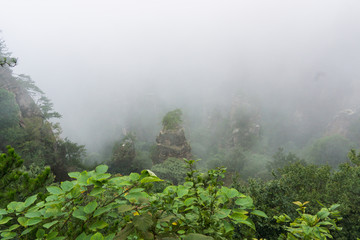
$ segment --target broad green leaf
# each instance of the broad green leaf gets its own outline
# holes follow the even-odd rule
[[[323,211],[323,209],[321,210],[317,213],[317,215],[320,219],[324,219],[330,215],[330,212],[324,209]]]
[[[102,229],[108,226],[108,222],[107,224],[106,222],[102,220],[99,220],[97,221],[90,226],[89,229],[92,231],[96,231],[98,229]]]
[[[308,235],[312,232],[313,228],[305,225],[302,225],[301,227],[305,235]]]
[[[240,194],[236,189],[232,188],[227,191],[226,192],[226,196],[231,199],[231,198],[238,197]]]
[[[140,175],[137,173],[131,173],[129,176],[132,181],[136,181],[136,180],[140,179]]]
[[[209,236],[204,235],[196,233],[189,233],[191,234],[187,234],[184,238],[184,240],[213,240],[213,238]]]
[[[14,232],[9,231],[5,231],[1,233],[1,237],[4,239],[10,239],[15,237],[18,235]]]
[[[215,217],[219,219],[222,219],[228,217],[231,211],[231,209],[221,209],[213,215],[215,216]]]
[[[15,210],[18,204],[18,202],[12,201],[14,202],[10,202],[7,206],[7,209],[11,211]]]
[[[75,185],[71,191],[71,196],[74,198],[76,198],[80,196],[81,194],[81,187],[79,185]]]
[[[253,201],[251,197],[247,196],[244,198],[240,198],[235,201],[236,204],[239,205],[244,208],[252,208],[253,206]]]
[[[60,188],[56,186],[50,186],[48,187],[47,188],[48,192],[55,195],[59,195],[64,193],[64,191]]]
[[[334,204],[330,206],[329,211],[333,211],[341,205],[339,204]]]
[[[263,212],[259,210],[255,210],[251,212],[251,214],[266,218],[268,218],[268,216]]]
[[[103,239],[106,240],[113,240],[115,237],[115,233],[113,233],[108,235]]]
[[[186,189],[185,187],[180,185],[179,187],[178,185],[177,193],[178,197],[182,198],[184,196],[187,194],[188,194],[189,191],[187,187]]]
[[[102,181],[107,179],[111,177],[111,174],[107,173],[102,173],[104,174],[99,174],[94,177],[93,179],[97,181]]]
[[[100,215],[104,213],[109,211],[111,208],[110,206],[105,206],[107,207],[103,207],[98,209],[97,208],[93,215],[95,217]]]
[[[247,215],[240,213],[235,212],[231,214],[230,217],[235,220],[237,221],[241,220],[245,220],[249,217]]]
[[[56,195],[51,195],[49,196],[45,199],[47,203],[45,203],[45,207],[46,206],[50,204],[54,204],[52,202],[56,201],[60,198]]]
[[[58,232],[56,231],[54,231],[52,232],[48,234],[47,234],[46,238],[47,240],[51,240],[56,239],[56,238],[58,234]]]
[[[44,228],[48,229],[54,225],[54,224],[58,223],[58,220],[56,220],[51,222],[50,222],[43,225]]]
[[[62,214],[61,210],[57,207],[48,207],[50,208],[46,208],[46,210],[44,214],[43,214],[45,218],[54,217],[58,216]]]
[[[0,209],[0,215],[6,215],[8,212],[4,209]]]
[[[224,227],[225,233],[227,233],[234,230],[234,226],[232,224],[225,220],[223,220]]]
[[[21,234],[21,235],[25,235],[29,233],[35,229],[35,227],[29,227],[31,228],[26,228]]]
[[[45,234],[45,230],[43,229],[38,229],[36,233],[36,237],[42,239]]]
[[[247,218],[249,219],[243,220],[240,219],[235,222],[240,223],[248,226],[254,230],[256,230],[255,228],[255,224],[250,220],[252,219]]]
[[[320,222],[316,225],[320,225],[318,226],[323,225],[333,225],[335,224],[328,221],[323,221],[321,222]]]
[[[75,183],[73,182],[67,181],[65,181],[61,183],[61,187],[63,191],[67,192],[69,191],[74,187]]]
[[[70,176],[68,177],[75,178],[77,179],[79,176],[80,178],[80,172],[71,172],[67,174]]]
[[[127,199],[132,202],[134,201],[139,202],[143,199],[149,197],[147,193],[143,192],[132,192],[128,194],[124,197]]]
[[[88,175],[87,171],[83,171],[78,178],[78,181],[79,185],[84,186],[89,185],[88,181],[89,177],[89,173]]]
[[[93,201],[89,203],[84,207],[84,211],[87,215],[88,214],[92,213],[96,209],[98,205],[96,201]]]
[[[11,231],[12,231],[18,228],[19,227],[21,226],[19,224],[15,224],[11,226],[10,226],[8,230]]]
[[[95,170],[96,172],[97,173],[102,174],[107,172],[108,168],[108,166],[106,165],[101,165],[97,166]]]
[[[183,184],[185,187],[189,187],[189,188],[193,186],[195,184],[192,182],[186,182]]]
[[[100,194],[106,191],[104,188],[100,187],[96,187],[90,192],[90,196],[95,196]]]
[[[99,232],[97,233],[96,233],[93,235],[92,236],[90,239],[91,240],[104,240],[104,239],[103,235]]]
[[[139,182],[143,183],[147,183],[154,182],[164,181],[163,180],[155,176],[148,176],[150,177],[146,177],[140,180],[142,181]]]
[[[87,240],[88,238],[88,236],[83,232],[74,240]]]
[[[35,225],[41,222],[43,220],[41,218],[37,217],[33,218],[30,218],[27,222],[27,226],[30,226]]]
[[[0,221],[0,225],[5,224],[11,220],[13,218],[11,217],[4,217],[6,218],[2,218]]]
[[[122,205],[118,207],[118,210],[120,213],[132,210],[136,207],[132,205]]]
[[[196,202],[196,198],[192,197],[191,198],[187,198],[184,202],[185,205],[188,206],[194,203],[195,200]]]
[[[85,212],[81,209],[76,209],[73,213],[72,215],[77,218],[82,219],[80,220],[86,221],[87,219]]]
[[[23,217],[19,217],[17,220],[20,224],[21,225],[25,227],[27,226],[27,224],[28,218]]]
[[[34,195],[30,197],[28,197],[25,201],[25,208],[30,206],[31,205],[35,202],[37,198],[37,194],[35,195]]]
[[[42,215],[40,211],[36,211],[38,212],[29,212],[25,214],[25,217],[29,218],[40,217]]]
[[[23,202],[18,202],[15,207],[15,210],[18,212],[22,212],[26,207],[25,208],[25,203]]]

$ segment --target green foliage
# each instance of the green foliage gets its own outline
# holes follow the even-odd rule
[[[169,180],[175,185],[183,183],[185,179],[187,171],[186,165],[185,165],[183,160],[182,159],[174,158],[167,158],[163,163],[157,164],[152,166],[151,170],[155,173],[161,178],[164,179]]]
[[[256,225],[250,220],[249,215],[266,217],[266,214],[254,208],[252,199],[231,188],[223,187],[220,180],[224,175],[224,169],[210,170],[206,175],[194,170],[194,160],[187,161],[189,168],[188,177],[183,185],[167,187],[162,193],[151,193],[146,191],[153,182],[162,181],[152,172],[146,169],[140,174],[132,173],[128,176],[113,176],[107,172],[108,166],[100,165],[93,171],[73,172],[68,175],[76,180],[62,182],[61,184],[47,187],[48,197],[44,200],[38,199],[38,195],[34,195],[21,202],[10,202],[6,207],[0,210],[0,233],[3,239],[146,239],[232,239],[236,225],[254,229]]]
[[[21,201],[27,197],[35,193],[43,191],[46,185],[51,183],[53,180],[53,176],[51,175],[50,168],[48,167],[42,170],[31,168],[30,171],[25,171],[22,169],[23,161],[15,152],[14,149],[8,146],[8,152],[0,155],[0,207],[4,207],[8,202],[16,200]]]
[[[65,164],[69,166],[76,166],[80,168],[83,168],[84,162],[84,160],[86,156],[86,150],[84,145],[80,145],[76,143],[71,141],[67,138],[65,138],[65,139],[57,141],[57,152],[59,156],[63,159],[63,164]]]
[[[46,119],[57,118],[61,118],[62,116],[58,112],[54,111],[53,110],[53,103],[44,95],[42,95],[39,99],[37,103],[37,104],[40,109],[42,113],[42,116]]]
[[[180,109],[176,109],[174,110],[169,112],[163,117],[162,121],[162,125],[164,130],[173,130],[179,128],[182,123],[182,118],[181,120],[182,112]]]
[[[19,107],[16,102],[16,100],[14,94],[4,89],[0,89],[0,101],[1,105],[0,110],[0,130],[1,130],[18,125],[20,116],[20,111]]]
[[[353,143],[341,136],[335,135],[334,136],[324,137],[317,140],[312,144],[308,151],[308,159],[312,162],[318,164],[328,164],[335,168],[341,163],[347,162],[347,154],[353,146]]]
[[[110,168],[111,172],[116,173],[120,173],[124,175],[129,174],[133,171],[135,167],[133,163],[136,156],[135,145],[135,136],[131,134],[127,134],[120,142],[115,142],[112,152],[112,157],[110,165]]]
[[[221,166],[225,167],[231,172],[240,172],[243,168],[246,161],[246,157],[242,149],[238,147],[234,147],[230,149],[223,149],[219,150],[217,154],[212,155],[210,159],[208,161],[208,167],[211,168],[221,167]]]
[[[360,153],[356,154],[356,151],[353,149],[352,148],[348,154],[348,157],[350,161],[354,164],[359,167],[360,165]]]
[[[297,162],[301,163],[302,165],[306,165],[306,162],[293,153],[290,152],[287,154],[284,153],[284,149],[283,148],[279,148],[277,152],[275,153],[273,157],[273,161],[269,162],[268,161],[268,166],[267,166],[269,171],[275,171],[275,173],[286,166],[289,165],[293,164]]]
[[[294,202],[294,204],[300,207],[297,210],[299,216],[293,222],[288,215],[284,214],[280,216],[274,216],[278,223],[290,222],[290,226],[286,226],[287,235],[283,234],[278,239],[292,239],[325,240],[329,238],[333,238],[331,234],[330,235],[330,230],[340,231],[342,229],[335,224],[341,219],[339,211],[335,210],[339,205],[337,204],[333,205],[329,208],[324,207],[319,211],[315,215],[307,214],[305,210],[306,209],[305,205],[310,202],[302,203],[298,201]]]
[[[236,188],[252,197],[256,206],[266,212],[269,218],[265,219],[256,219],[257,237],[265,237],[271,239],[275,239],[281,234],[286,232],[277,223],[273,221],[273,217],[280,215],[285,212],[291,219],[295,219],[298,214],[292,207],[291,202],[298,201],[304,202],[309,199],[314,202],[318,201],[324,203],[325,205],[340,204],[339,210],[342,214],[343,219],[338,224],[342,231],[332,233],[334,238],[343,240],[348,239],[355,239],[360,237],[360,228],[359,224],[353,224],[360,221],[360,197],[360,167],[354,164],[347,163],[341,164],[336,171],[332,170],[330,166],[320,166],[311,164],[305,165],[298,161],[278,169],[274,180],[264,182],[260,180],[250,179],[248,185],[235,184]],[[318,206],[312,206],[307,207],[308,213],[315,215],[320,210]],[[354,150],[350,154],[356,163],[358,155]]]
[[[2,67],[7,66],[12,67],[16,66],[17,62],[17,58],[1,57],[0,58],[0,66]]]

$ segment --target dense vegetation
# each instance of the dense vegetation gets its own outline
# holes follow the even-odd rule
[[[194,169],[194,160],[187,161],[188,171],[184,184],[167,186],[161,193],[153,192],[153,185],[162,180],[149,170],[144,170],[140,174],[132,173],[128,176],[113,176],[105,171],[109,168],[105,165],[98,165],[94,171],[73,172],[68,175],[76,180],[70,181],[65,181],[60,184],[47,187],[47,198],[39,199],[37,194],[30,196],[24,201],[10,201],[5,208],[0,209],[0,232],[3,239],[15,239],[20,237],[24,239],[180,239],[243,239],[265,234],[256,230],[258,219],[267,219],[268,217],[264,212],[256,209],[252,198],[241,193],[234,188],[223,187],[221,179],[224,177],[225,169],[209,170],[205,175]],[[305,203],[293,202],[299,206],[298,212],[299,216],[293,220],[289,215],[283,214],[274,217],[278,223],[293,223],[280,229],[280,225],[276,225],[282,239],[324,239],[331,238],[334,232],[342,229],[336,225],[340,219],[339,212],[335,210],[339,205],[334,205],[329,208],[323,207],[316,213],[312,215],[305,212]],[[269,231],[264,237],[271,236]]]

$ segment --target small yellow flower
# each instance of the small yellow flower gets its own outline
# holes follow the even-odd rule
[[[135,216],[139,215],[138,211],[137,211],[132,214]]]
[[[178,223],[176,222],[172,222],[172,225],[178,225]]]

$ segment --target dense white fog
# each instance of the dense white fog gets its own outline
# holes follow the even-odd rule
[[[246,95],[265,112],[288,109],[295,111],[318,111],[330,116],[346,108],[358,109],[359,105],[360,75],[360,1],[310,0],[288,1],[284,0],[262,1],[216,1],[212,0],[190,1],[143,1],[76,1],[14,0],[1,2],[0,24],[1,36],[13,56],[19,58],[19,64],[12,71],[29,75],[54,103],[54,108],[64,116],[60,120],[64,135],[94,150],[105,141],[117,139],[124,128],[128,128],[136,122],[155,124],[154,131],[159,131],[162,113],[175,108],[182,108],[189,124],[197,117],[204,117],[211,108],[225,108],[232,103],[236,95]]]

